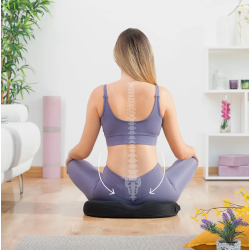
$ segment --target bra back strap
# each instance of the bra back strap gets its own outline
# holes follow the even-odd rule
[[[156,85],[155,84],[156,88],[155,96],[159,97],[159,87],[160,86]]]
[[[107,98],[108,97],[107,94],[106,83],[104,86],[104,93],[103,98]]]

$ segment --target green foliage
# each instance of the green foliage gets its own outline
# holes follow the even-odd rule
[[[237,231],[238,226],[249,226],[247,222],[242,221],[242,218],[240,217],[237,219],[233,212],[229,207],[226,212],[229,214],[223,213],[223,216],[222,214],[223,221],[219,221],[220,224],[223,224],[223,228],[220,228],[216,226],[216,224],[208,220],[204,219],[202,221],[204,224],[201,225],[201,228],[213,234],[220,236],[221,240],[227,243],[235,243],[238,239],[243,238],[239,236],[247,236],[241,231]]]
[[[2,27],[1,44],[2,56],[1,85],[1,89],[2,99],[1,103],[5,103],[9,104],[13,103],[17,103],[17,96],[20,95],[23,100],[23,93],[25,90],[28,94],[32,91],[31,84],[27,84],[25,71],[28,69],[34,71],[29,65],[27,65],[24,57],[24,53],[27,52],[26,45],[31,38],[35,39],[33,32],[33,27],[36,26],[40,29],[38,22],[45,12],[50,13],[48,7],[54,1],[40,0],[31,1],[29,0],[1,0],[1,21]]]

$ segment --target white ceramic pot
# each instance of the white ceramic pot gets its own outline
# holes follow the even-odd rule
[[[219,90],[227,89],[226,88],[226,78],[224,74],[221,70],[216,70],[214,74],[213,75],[213,83],[214,89]]]
[[[241,250],[241,242],[242,241],[238,240],[234,243],[226,243],[220,240],[217,240],[216,245],[217,248],[215,249],[220,250]]]

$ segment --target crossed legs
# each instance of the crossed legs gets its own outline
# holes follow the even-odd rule
[[[176,202],[185,188],[189,183],[192,179],[197,169],[197,162],[195,158],[191,158],[186,160],[176,160],[172,166],[166,170],[165,175],[166,179],[166,184],[162,183],[161,189],[158,190],[159,193],[156,195],[162,198],[164,197],[168,198],[167,195],[171,193],[171,200]],[[68,163],[68,172],[71,179],[76,186],[84,193],[88,200],[94,199],[94,192],[96,187],[99,180],[99,175],[98,170],[91,164],[85,160],[73,160]],[[168,190],[170,185],[167,182],[170,182],[173,190]],[[150,196],[147,197],[149,198],[145,197],[145,201],[150,200]],[[102,177],[102,172],[100,174]]]

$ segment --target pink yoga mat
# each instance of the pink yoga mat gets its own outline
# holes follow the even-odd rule
[[[61,98],[58,96],[44,96],[43,99],[43,178],[61,178]]]

